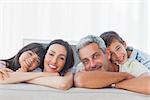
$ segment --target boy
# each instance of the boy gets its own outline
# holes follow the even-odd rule
[[[143,53],[143,52],[135,50],[136,49],[127,48],[126,43],[116,32],[112,31],[107,31],[109,32],[105,32],[100,35],[100,36],[105,42],[108,50],[109,49],[111,53],[111,59],[112,63],[113,63],[119,66],[119,72],[127,72],[131,74],[136,77],[137,77],[143,74],[144,73],[150,72],[148,69],[149,67],[150,69],[150,56]]]

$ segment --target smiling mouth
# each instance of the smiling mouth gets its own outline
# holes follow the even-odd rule
[[[118,63],[121,64],[124,62],[125,55],[124,57],[123,55],[122,59],[118,60]]]
[[[57,67],[53,65],[50,64],[48,65],[51,69],[56,70],[57,68]]]
[[[101,70],[102,68],[102,66],[96,66],[91,68],[93,69],[91,70]]]

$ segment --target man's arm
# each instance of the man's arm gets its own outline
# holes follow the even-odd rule
[[[144,74],[136,78],[131,79],[123,81],[119,83],[117,83],[115,87],[117,88],[126,89],[127,90],[136,92],[146,94],[150,94],[150,73],[145,73],[147,74]]]
[[[0,84],[5,84],[14,83],[25,82],[25,81],[40,77],[49,76],[54,75],[50,73],[40,72],[6,72],[8,73],[8,77],[4,76],[3,78],[0,78]]]
[[[37,78],[27,81],[28,83],[37,84],[50,87],[59,89],[64,90],[66,90],[72,87],[73,83],[73,74],[71,72],[67,72],[69,73],[65,74],[65,76],[55,76],[41,77]]]
[[[132,78],[134,77],[129,74],[124,72],[112,72],[96,71],[87,71],[89,72],[83,71],[85,72],[77,72],[74,77],[74,82],[76,87],[92,88],[101,88],[109,86],[113,83],[116,83],[122,81],[126,79]]]

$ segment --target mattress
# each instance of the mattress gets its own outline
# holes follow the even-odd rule
[[[68,90],[61,90],[48,87],[37,85],[30,84],[24,83],[20,83],[18,84],[14,84],[0,85],[0,100],[150,100],[150,95],[146,95],[133,92],[119,89],[112,88],[94,89],[76,88],[74,87]]]

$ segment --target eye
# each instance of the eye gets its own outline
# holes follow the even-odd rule
[[[121,49],[121,45],[118,45],[116,49],[116,51],[119,51]]]
[[[33,56],[33,52],[29,51],[26,52],[27,56]]]
[[[100,53],[96,53],[93,55],[93,59],[98,59],[100,57]]]
[[[40,60],[39,57],[36,61],[38,65],[40,64]]]
[[[65,59],[65,57],[59,57],[60,60],[64,61]]]
[[[54,54],[53,53],[49,53],[50,56],[54,56]]]
[[[62,57],[59,59],[64,60],[64,58]]]
[[[84,60],[81,62],[85,65],[89,64],[88,63],[88,60]]]

